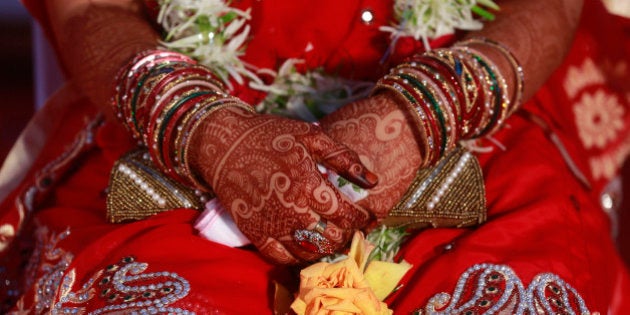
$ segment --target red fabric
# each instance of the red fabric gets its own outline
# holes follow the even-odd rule
[[[611,176],[593,175],[594,158],[607,154],[621,154],[628,142],[630,110],[627,85],[613,84],[623,81],[604,65],[626,62],[630,46],[629,34],[622,31],[626,21],[608,16],[598,2],[588,0],[584,17],[573,48],[565,63],[524,109],[543,118],[560,138],[578,168],[586,174],[591,184],[590,190],[579,183],[555,146],[541,128],[521,116],[513,116],[495,138],[508,149],[479,155],[486,182],[489,221],[475,229],[430,229],[416,235],[403,246],[400,256],[415,266],[402,281],[404,287],[387,300],[397,314],[405,314],[424,306],[430,298],[441,292],[452,294],[462,273],[475,264],[486,263],[510,266],[526,288],[536,275],[546,272],[555,274],[575,288],[591,311],[630,314],[630,278],[613,245],[608,218],[599,205],[599,194]],[[36,228],[47,227],[48,232],[40,237],[51,242],[51,236],[69,229],[70,235],[56,244],[63,252],[72,254],[72,259],[63,270],[65,277],[74,272],[71,291],[76,292],[94,276],[99,282],[91,285],[95,290],[87,303],[66,303],[62,306],[78,306],[93,310],[107,305],[108,294],[100,294],[107,285],[99,285],[111,264],[118,269],[129,262],[120,262],[125,257],[133,257],[134,261],[148,264],[146,272],[173,272],[190,282],[190,293],[168,305],[204,314],[252,314],[271,313],[272,280],[287,283],[296,278],[292,270],[273,266],[263,261],[253,250],[228,248],[197,237],[191,225],[198,213],[184,209],[167,212],[143,221],[125,224],[106,224],[104,193],[113,161],[130,146],[124,133],[116,124],[105,124],[96,135],[96,147],[80,159],[80,166],[56,188],[45,204],[27,222],[22,239]],[[379,77],[384,69],[374,66],[388,47],[387,35],[376,28],[389,22],[392,3],[374,0],[354,1],[301,1],[274,3],[263,1],[234,1],[241,8],[252,7],[252,40],[248,46],[245,60],[258,66],[274,68],[288,57],[304,58],[309,67],[320,67],[354,78],[371,79]],[[622,127],[602,146],[586,146],[580,135],[575,107],[583,103],[584,95],[596,95],[600,91],[623,108]],[[60,126],[36,168],[40,168],[63,148],[82,125],[78,117],[87,107],[77,106],[73,112],[74,121]],[[589,59],[607,80],[580,85],[573,93],[567,93],[567,77],[580,77],[578,72]],[[24,298],[14,309],[34,307],[38,281],[46,273],[34,263],[29,270],[38,270],[23,289]],[[16,221],[13,195],[0,209],[4,223]],[[4,254],[4,261],[13,261],[13,272],[23,272],[9,256],[21,247],[29,247],[30,241],[20,241]],[[368,26],[360,22],[358,12],[366,8],[373,10],[376,20]],[[261,96],[242,87],[236,94],[253,103]],[[61,261],[58,255],[41,259],[51,264]],[[120,305],[124,296],[118,296],[112,304]],[[59,297],[61,293],[57,287],[53,295]],[[155,277],[162,282],[167,274]],[[314,49],[305,51],[310,42]]]

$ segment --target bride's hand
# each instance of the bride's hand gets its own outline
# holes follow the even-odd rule
[[[191,138],[191,166],[214,190],[222,204],[228,209],[239,228],[265,256],[279,263],[296,263],[302,260],[313,260],[342,247],[354,230],[365,226],[371,219],[370,213],[352,203],[319,173],[317,164],[321,164],[359,185],[368,188],[376,185],[377,178],[363,166],[354,152],[325,135],[319,126],[269,115],[254,114],[239,108],[226,108],[213,113],[200,127]],[[316,230],[321,231],[325,239],[318,238]]]
[[[325,117],[320,121],[320,125],[329,136],[335,140],[345,144],[359,155],[361,159],[369,169],[378,175],[379,183],[369,193],[368,197],[357,203],[369,210],[377,218],[384,218],[400,199],[410,185],[421,162],[421,157],[417,141],[413,134],[409,119],[405,115],[393,94],[389,93],[383,93],[347,104],[335,112]]]

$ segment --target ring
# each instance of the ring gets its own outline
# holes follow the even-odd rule
[[[294,240],[302,247],[307,250],[311,252],[328,255],[334,253],[334,247],[332,243],[321,234],[319,232],[311,230],[300,229],[294,231]],[[318,226],[315,228],[321,228],[318,222]]]
[[[323,235],[327,225],[324,221],[321,220],[316,223],[312,230],[319,233]]]

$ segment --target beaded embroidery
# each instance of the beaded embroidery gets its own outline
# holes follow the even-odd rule
[[[144,273],[148,267],[147,263],[136,262],[133,257],[125,257],[118,262],[98,271],[77,291],[71,291],[76,275],[73,268],[63,279],[57,301],[54,305],[53,313],[62,314],[74,314],[86,312],[85,303],[97,296],[105,302],[105,306],[89,312],[89,314],[127,313],[134,314],[193,314],[195,313],[180,308],[169,306],[187,296],[190,291],[190,285],[188,281],[176,273],[165,271],[149,273]]]
[[[203,209],[205,203],[211,195],[196,191],[179,183],[160,172],[148,156],[145,150],[140,149],[129,152],[115,163],[110,176],[109,192],[107,196],[107,219],[111,222],[116,223],[133,220],[139,220],[163,211],[179,208]]]
[[[74,255],[58,247],[58,243],[66,238],[71,234],[68,229],[58,234],[50,231],[46,227],[42,227],[36,230],[37,241],[36,246],[29,260],[25,274],[25,286],[30,287],[34,282],[34,311],[30,306],[29,311],[33,311],[37,314],[41,314],[48,311],[50,306],[54,300],[57,289],[61,283],[63,275],[75,256]]]
[[[460,227],[476,225],[486,221],[486,212],[485,187],[483,180],[483,174],[476,158],[464,148],[458,146],[444,157],[434,166],[418,170],[413,182],[401,200],[392,210],[383,222],[386,226],[395,227],[422,228],[429,226],[436,227]]]
[[[437,294],[431,298],[423,310],[418,310],[413,314],[493,314],[497,313],[522,314],[591,314],[579,293],[569,284],[553,273],[542,273],[534,277],[527,289],[512,269],[506,265],[484,264],[477,264],[465,271],[461,276],[455,288],[453,295],[443,292]]]

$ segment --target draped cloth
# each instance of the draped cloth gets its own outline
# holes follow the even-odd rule
[[[608,190],[630,150],[630,88],[626,82],[630,82],[630,22],[607,13],[599,1],[588,1],[572,48],[565,61],[533,99],[524,104],[522,112],[508,119],[505,127],[493,137],[506,148],[478,154],[486,182],[488,221],[479,227],[456,229],[444,228],[428,229],[414,235],[404,244],[399,255],[414,266],[401,281],[402,287],[386,300],[397,315],[432,307],[456,313],[471,309],[528,310],[536,303],[549,312],[567,307],[579,312],[630,313],[630,277],[617,253],[610,233],[615,222],[603,209],[600,196]],[[43,313],[51,311],[108,312],[138,310],[179,313],[252,314],[272,313],[273,282],[292,288],[297,277],[295,269],[268,264],[251,248],[230,248],[198,237],[192,226],[199,213],[189,209],[174,209],[137,222],[110,225],[105,219],[105,200],[110,170],[115,160],[132,146],[126,133],[118,123],[100,120],[95,106],[79,95],[70,82],[49,101],[44,110],[27,130],[3,168],[0,184],[5,197],[0,208],[0,291],[5,296],[3,310]],[[390,22],[391,2],[367,0],[333,1],[292,1],[273,3],[265,1],[240,1],[235,5],[252,8],[252,35],[244,60],[259,67],[274,68],[287,58],[303,58],[307,68],[323,67],[347,78],[373,80],[383,74],[377,63],[389,45],[385,34],[377,28]],[[25,2],[46,29],[45,5],[38,1]],[[263,96],[242,86],[234,93],[252,104]],[[401,57],[422,44],[406,40],[398,50]],[[360,13],[369,9],[375,14],[372,23],[362,23]],[[576,176],[576,171],[585,177],[587,184]],[[482,144],[492,146],[493,142],[485,140]]]

